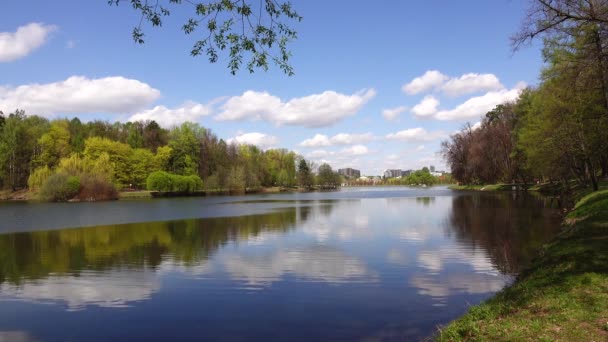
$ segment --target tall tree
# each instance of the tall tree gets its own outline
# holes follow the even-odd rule
[[[309,189],[313,188],[314,182],[314,176],[312,172],[312,164],[304,159],[305,158],[300,158],[300,161],[298,163],[297,178],[298,176],[298,184],[302,187]]]

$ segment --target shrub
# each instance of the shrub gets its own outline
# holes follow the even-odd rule
[[[207,177],[204,183],[204,189],[207,191],[218,190],[220,187],[218,174],[214,174],[208,177]]]
[[[155,171],[150,174],[147,178],[146,183],[147,189],[151,191],[156,191],[167,192],[172,191],[172,179],[171,174],[163,171]]]
[[[146,181],[147,189],[151,191],[170,192],[190,193],[202,190],[203,186],[202,180],[197,175],[186,176],[176,175],[161,171],[156,171],[149,175]]]
[[[53,172],[48,166],[44,166],[37,169],[29,176],[28,181],[28,186],[31,191],[37,191],[41,189],[44,184],[53,173]]]
[[[40,196],[44,199],[52,201],[66,201],[75,197],[79,193],[80,187],[80,181],[78,177],[70,176],[65,173],[57,173],[50,176],[42,186]]]
[[[118,193],[114,185],[104,174],[92,173],[86,173],[81,178],[81,188],[78,197],[81,200],[86,201],[109,200],[118,198]]]

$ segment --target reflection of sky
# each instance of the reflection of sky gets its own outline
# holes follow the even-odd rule
[[[427,318],[433,324],[443,323],[500,289],[512,279],[499,273],[486,249],[457,241],[454,235],[446,234],[453,198],[449,196],[427,196],[422,200],[411,197],[398,198],[393,190],[390,198],[353,198],[333,202],[313,200],[301,204],[293,216],[294,229],[283,231],[260,229],[253,236],[237,229],[232,237],[203,259],[179,264],[169,252],[164,252],[160,266],[145,269],[140,266],[115,264],[112,269],[104,271],[82,271],[77,275],[55,275],[18,285],[0,284],[0,298],[13,298],[22,303],[49,303],[63,305],[70,311],[103,308],[128,318],[131,311],[143,306],[161,305],[181,299],[184,312],[195,312],[208,318],[213,316],[213,310],[199,312],[201,304],[212,302],[218,307],[235,307],[238,312],[258,312],[261,320],[265,318],[288,322],[298,316],[291,311],[263,312],[259,307],[302,308],[302,312],[322,311],[327,315],[367,323],[371,317],[380,320],[395,320],[392,324],[398,328]],[[282,202],[276,208],[285,208],[296,203]],[[314,315],[307,315],[310,324],[318,324]],[[439,321],[437,310],[447,313]],[[352,323],[344,324],[354,329]]]
[[[77,276],[52,276],[45,279],[30,281],[18,286],[5,284],[0,285],[0,293],[11,298],[36,302],[61,302],[66,304],[69,310],[77,310],[82,309],[87,305],[116,308],[127,307],[129,302],[145,300],[149,299],[152,294],[160,289],[160,283],[155,271],[127,270],[129,271],[115,271],[99,273],[87,272]]]
[[[351,282],[356,280],[371,282],[377,280],[375,275],[369,270],[363,262],[351,256],[345,255],[342,251],[322,246],[315,246],[310,248],[287,250],[277,250],[270,254],[256,255],[252,256],[235,254],[226,256],[221,261],[232,279],[245,282],[252,285],[267,284],[281,280],[283,276],[290,274],[302,279],[331,283]]]

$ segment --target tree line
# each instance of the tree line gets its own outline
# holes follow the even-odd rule
[[[338,176],[329,165],[325,164],[317,168],[309,161],[286,149],[275,149],[263,150],[254,145],[231,143],[219,138],[209,129],[189,121],[170,129],[161,128],[155,121],[114,123],[99,120],[83,123],[78,118],[50,120],[18,110],[7,115],[0,113],[0,184],[2,188],[14,190],[28,188],[48,195],[48,199],[61,200],[78,195],[83,201],[115,197],[116,191],[124,188],[145,189],[150,185],[152,191],[161,185],[173,184],[176,189],[243,192],[250,189],[275,186],[312,188],[316,185],[327,186],[336,186],[340,184]],[[54,193],[61,193],[58,197],[49,196]]]
[[[468,124],[460,131],[442,143],[442,154],[451,168],[454,179],[465,184],[512,183],[528,183],[544,181],[558,181],[567,186],[572,179],[597,191],[600,178],[608,177],[608,6],[607,2],[554,0],[550,1],[532,1],[532,5],[521,30],[512,40],[516,48],[539,36],[543,36],[543,55],[545,63],[538,86],[524,90],[516,101],[502,104],[486,114],[478,128]]]

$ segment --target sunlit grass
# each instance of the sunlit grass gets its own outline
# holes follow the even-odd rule
[[[555,240],[543,248],[531,267],[520,275],[515,283],[481,305],[471,307],[468,313],[438,332],[436,340],[445,341],[477,340],[540,341],[608,341],[608,191],[600,191],[582,198],[568,217],[573,224],[564,226],[564,232]]]

